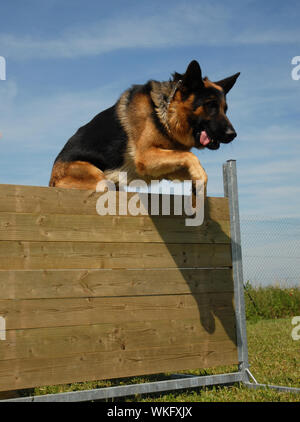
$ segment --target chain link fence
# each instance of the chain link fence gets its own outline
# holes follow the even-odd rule
[[[244,278],[244,283],[250,282],[252,286],[278,285],[281,287],[289,287],[300,286],[300,218],[277,218],[267,219],[261,216],[247,216],[241,215],[241,232]]]

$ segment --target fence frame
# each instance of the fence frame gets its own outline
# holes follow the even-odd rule
[[[231,384],[239,382],[251,389],[264,388],[270,388],[285,392],[300,393],[300,388],[297,388],[259,384],[251,373],[249,368],[246,323],[243,276],[239,210],[237,178],[236,164],[236,160],[228,160],[223,166],[224,197],[228,197],[230,214],[231,241],[235,311],[237,344],[239,366],[237,372],[213,375],[202,376],[198,376],[183,374],[174,374],[168,380],[101,388],[97,389],[24,397],[2,400],[0,401],[35,402],[75,402],[97,400],[120,397],[131,395],[157,393],[167,391],[182,389]]]

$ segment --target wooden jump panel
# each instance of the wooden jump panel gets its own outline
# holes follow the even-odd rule
[[[237,363],[234,315],[232,300],[232,293],[202,295],[179,295],[67,299],[7,300],[0,301],[0,313],[7,316],[7,340],[0,343],[1,368],[0,389],[23,388],[40,385],[137,375]]]
[[[98,216],[96,210],[96,204],[100,194],[96,192],[24,186],[0,185],[0,315],[6,320],[6,341],[0,341],[0,391],[55,384],[133,376],[238,363],[236,344],[229,214],[227,198],[207,198],[205,205],[205,221],[201,227],[186,227],[184,216]]]
[[[85,326],[68,326],[30,329],[8,330],[7,335],[7,345],[0,343],[1,356],[4,360],[15,359],[28,359],[34,356],[41,356],[46,359],[62,357],[67,354],[71,356],[80,353],[109,352],[141,350],[151,347],[167,347],[171,345],[181,346],[183,337],[188,344],[223,342],[226,332],[230,327],[231,320],[230,315],[221,322],[217,319],[215,326],[214,337],[210,336],[203,326],[199,324],[198,319],[172,320],[155,320],[111,323],[104,323]],[[69,347],[66,352],[66,343]]]
[[[105,269],[136,268],[159,268],[220,267],[226,267],[231,266],[231,248],[229,244],[187,244],[123,243],[73,242],[34,242],[12,241],[1,241],[0,246],[0,268],[7,270],[12,269],[64,269],[101,268]]]
[[[88,215],[98,215],[96,209],[97,200],[102,194],[88,190],[84,190],[40,187],[11,185],[0,185],[0,212],[26,213],[41,214],[65,214]],[[205,212],[206,217],[215,221],[225,220],[229,221],[228,199],[223,197],[206,197]],[[128,200],[135,194],[131,193],[127,193]],[[118,197],[121,193],[117,193],[117,206],[119,204]],[[171,204],[173,203],[171,196]]]
[[[201,316],[201,310],[204,315],[208,315],[210,309],[228,315],[233,310],[232,299],[232,293],[212,293],[203,295],[178,295],[119,297],[95,298],[38,299],[32,300],[0,300],[0,315],[7,317],[6,329],[19,329],[45,327],[80,325],[88,325],[92,323],[117,323],[121,321],[131,321],[171,319],[171,320],[195,318]]]
[[[0,213],[0,240],[49,241],[110,242],[125,242],[192,243],[230,243],[230,226],[229,221],[216,222],[212,220],[206,220],[200,227],[186,227],[184,218],[180,217],[176,218],[157,217],[141,216],[134,217],[118,216],[106,216],[45,214],[44,215],[9,213]]]
[[[0,299],[37,299],[81,297],[128,296],[174,294],[198,294],[224,292],[233,292],[232,269],[184,269],[172,268],[168,270],[161,269],[137,270],[116,269],[112,270],[91,270],[87,269],[79,270],[17,270],[0,271]],[[167,278],[167,282],[161,278]]]
[[[224,347],[224,341],[213,344],[184,344],[180,346],[160,348],[150,348],[133,351],[114,352],[100,353],[84,353],[53,359],[44,359],[40,356],[20,361],[5,360],[1,364],[1,375],[0,388],[4,391],[12,388],[17,389],[33,386],[50,385],[83,381],[127,377],[180,370],[222,365],[229,365],[237,362],[233,357],[236,347],[231,343]]]

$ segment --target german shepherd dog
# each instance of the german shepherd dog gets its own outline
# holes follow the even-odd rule
[[[151,80],[143,85],[134,85],[123,93],[116,104],[98,114],[88,123],[80,128],[68,141],[55,160],[49,186],[95,190],[99,181],[106,179],[118,184],[120,172],[127,172],[127,181],[140,178],[148,183],[153,179],[190,180],[195,188],[197,180],[201,180],[206,191],[207,175],[195,154],[190,152],[191,148],[217,150],[221,143],[229,143],[236,137],[236,133],[226,114],[227,109],[226,95],[233,86],[239,73],[217,82],[211,82],[207,77],[203,78],[199,63],[194,60],[188,66],[184,74],[174,73],[169,81],[162,82]]]

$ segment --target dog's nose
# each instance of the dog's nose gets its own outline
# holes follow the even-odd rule
[[[237,134],[233,128],[228,128],[225,133],[226,134],[226,138],[228,141],[229,142],[233,140],[237,135]]]

